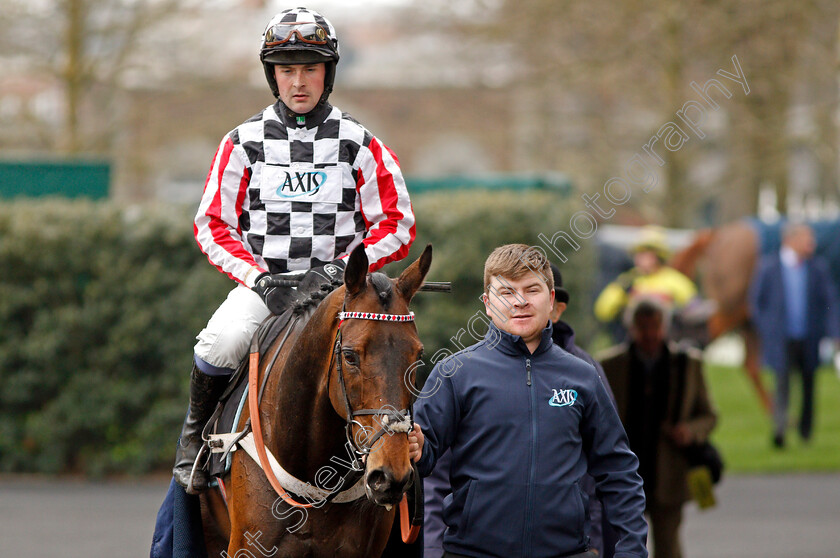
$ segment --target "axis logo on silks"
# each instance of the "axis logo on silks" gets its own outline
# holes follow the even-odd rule
[[[344,177],[341,167],[334,167],[316,168],[301,166],[266,165],[263,169],[265,180],[261,181],[260,196],[264,202],[291,201],[298,201],[328,203],[338,204],[342,202],[342,192]]]
[[[286,171],[285,178],[276,191],[279,196],[289,198],[314,195],[326,181],[327,176],[325,172],[321,171],[296,171]]]
[[[549,405],[557,407],[564,407],[573,405],[576,402],[578,395],[577,391],[573,389],[562,389],[560,390],[552,389],[553,394],[549,401]]]

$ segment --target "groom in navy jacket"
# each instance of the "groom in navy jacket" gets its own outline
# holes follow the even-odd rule
[[[445,499],[443,514],[447,526],[443,544],[446,557],[550,558],[588,555],[588,496],[579,483],[588,472],[595,480],[608,519],[618,535],[615,558],[646,558],[647,527],[643,516],[645,505],[637,458],[629,449],[625,432],[595,368],[552,343],[550,318],[555,290],[548,261],[537,251],[519,243],[498,248],[485,261],[485,308],[492,321],[484,340],[437,363],[426,384],[437,387],[415,404],[416,426],[409,438],[411,454],[422,476],[428,475],[446,448],[453,454],[450,475],[453,493]]]

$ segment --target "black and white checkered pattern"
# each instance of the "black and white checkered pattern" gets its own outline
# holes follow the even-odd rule
[[[369,144],[371,137],[367,131],[356,123],[342,117],[341,111],[334,108],[321,126],[311,129],[303,127],[286,128],[275,116],[273,108],[264,112],[261,119],[241,125],[230,135],[235,145],[239,143],[248,155],[252,170],[251,185],[248,189],[248,211],[240,221],[240,226],[254,254],[260,255],[268,262],[270,271],[275,272],[308,269],[331,261],[343,254],[351,244],[355,246],[364,236],[366,229],[361,213],[357,211],[359,204],[355,187],[357,174],[353,167],[356,155],[361,147]],[[266,165],[285,167],[293,163],[311,165],[316,169],[339,165],[350,179],[343,182],[341,201],[339,205],[288,201],[275,202],[266,207],[266,203],[261,200],[259,187]]]
[[[336,30],[332,24],[327,19],[317,12],[304,8],[291,8],[283,11],[275,15],[265,28],[262,38],[262,44],[265,45],[265,34],[268,29],[279,23],[307,23],[314,22],[326,29],[333,48],[336,54],[339,54],[339,47]]]
[[[235,279],[246,284],[245,277],[254,265],[274,273],[309,269],[347,254],[367,237],[373,235],[365,248],[373,268],[404,256],[414,237],[414,219],[407,191],[396,161],[389,150],[350,116],[328,105],[318,109],[317,126],[312,123],[313,115],[307,116],[307,126],[296,126],[282,113],[283,105],[278,102],[236,128],[223,139],[211,170],[196,220],[196,239],[212,263]],[[340,191],[335,191],[329,203],[271,199],[271,192],[278,189],[290,168],[329,172],[332,177],[340,177]]]

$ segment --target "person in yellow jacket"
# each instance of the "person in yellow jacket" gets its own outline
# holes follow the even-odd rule
[[[639,296],[654,296],[675,310],[683,308],[698,296],[698,291],[692,280],[678,271],[666,265],[669,254],[663,231],[655,227],[650,227],[643,232],[640,241],[632,248],[634,267],[618,276],[615,280],[606,286],[595,301],[594,312],[597,319],[602,322],[610,322],[620,317],[622,313],[632,299]]]

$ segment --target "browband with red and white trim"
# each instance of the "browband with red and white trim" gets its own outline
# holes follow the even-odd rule
[[[347,312],[342,311],[338,315],[339,320],[352,319],[362,319],[393,322],[409,322],[415,320],[415,314],[412,312],[406,315],[388,314],[355,311]]]

